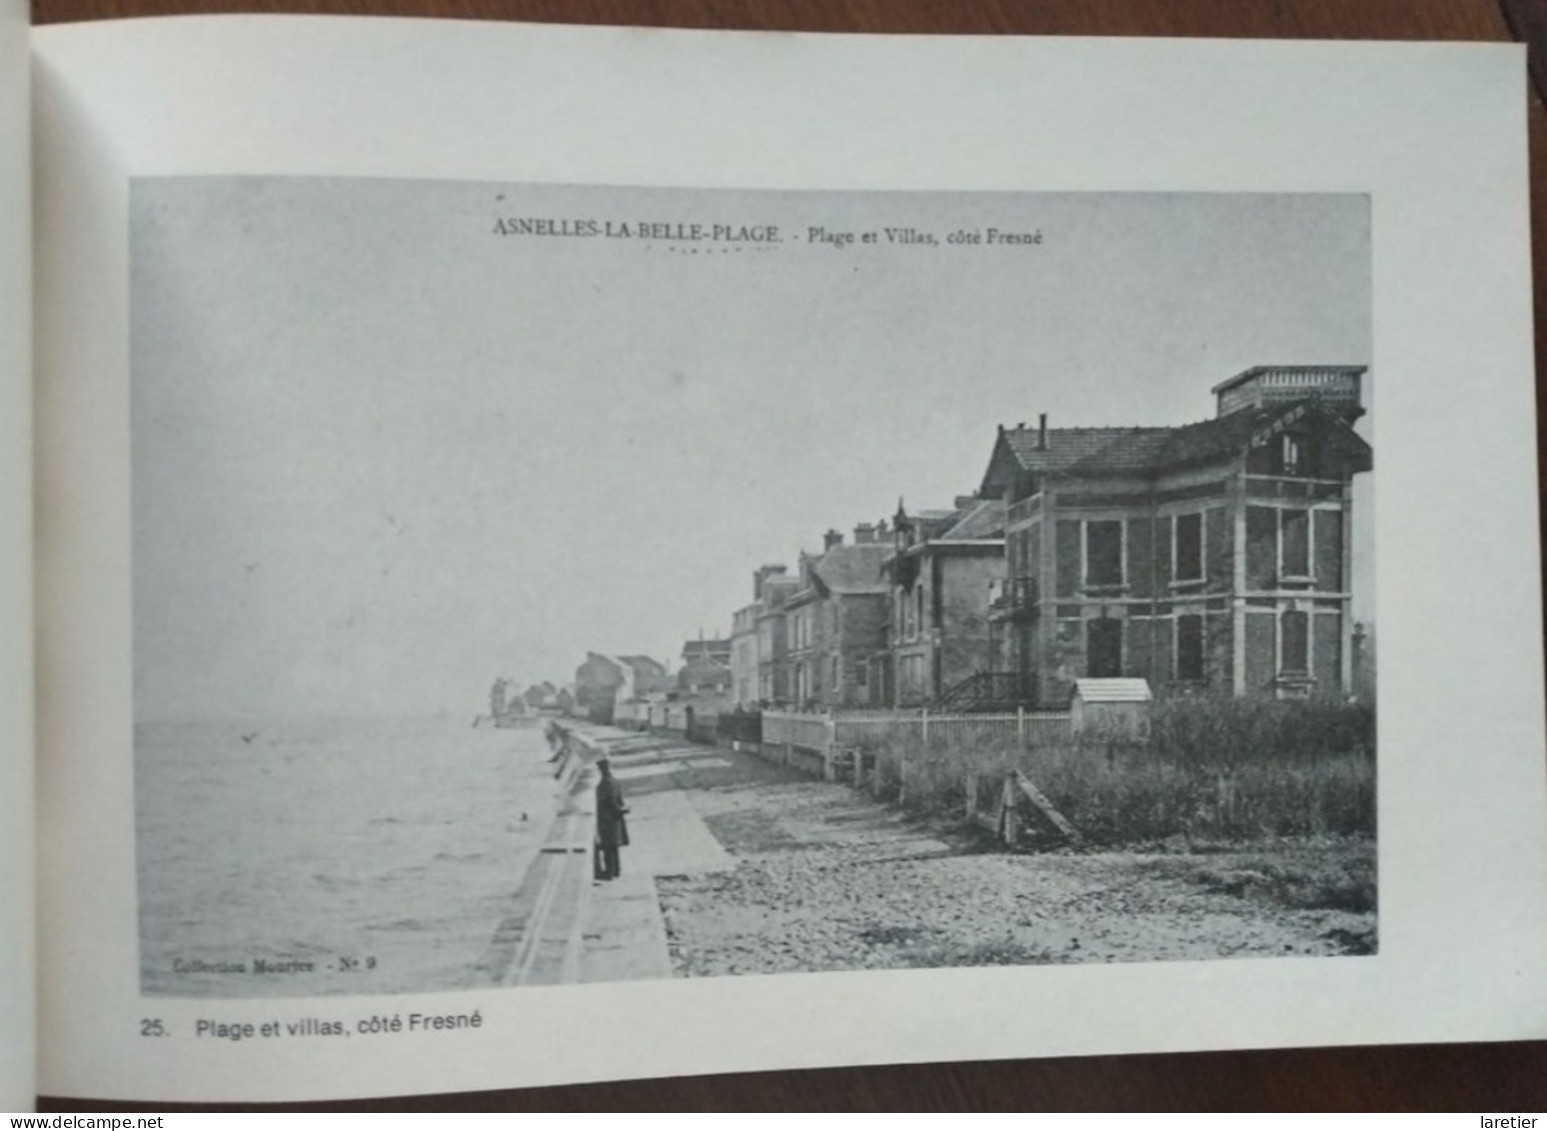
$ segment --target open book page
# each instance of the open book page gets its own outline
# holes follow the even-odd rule
[[[1547,1029],[1547,835],[1532,420],[1522,52],[1489,46],[885,39],[232,18],[45,29],[37,35],[41,477],[52,508],[43,549],[42,1088],[54,1094],[272,1101],[841,1063],[1542,1036]]]
[[[0,454],[0,637],[0,954],[6,957],[0,964],[0,1110],[30,1109],[35,1094],[34,897],[32,679],[31,316],[31,249],[28,7],[24,0],[0,1]]]

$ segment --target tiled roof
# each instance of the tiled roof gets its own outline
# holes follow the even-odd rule
[[[1291,402],[1283,402],[1246,409],[1221,417],[1176,427],[1124,429],[1104,447],[1060,469],[1074,475],[1143,473],[1199,464],[1234,455],[1248,446],[1256,435],[1292,411],[1319,414],[1350,441],[1368,451],[1368,447],[1336,413],[1328,411],[1314,398]]]
[[[890,586],[881,573],[881,561],[890,551],[889,544],[873,543],[837,545],[826,551],[812,566],[823,586],[832,592],[848,594],[887,593]]]
[[[1138,472],[1208,461],[1233,454],[1246,447],[1257,432],[1283,413],[1288,405],[1248,409],[1226,416],[1177,427],[1135,430],[1067,469],[1074,474]]]
[[[988,540],[998,539],[1004,537],[1006,522],[1006,505],[1002,499],[982,499],[956,513],[957,521],[938,537],[944,540],[955,541]]]
[[[900,504],[895,519],[897,529],[912,528],[918,540],[926,540],[938,537],[958,521],[961,512],[954,509],[922,509],[909,512]]]
[[[1006,429],[1003,436],[1018,463],[1028,471],[1044,472],[1065,470],[1126,437],[1168,431],[1162,428],[1091,427],[1087,428],[1051,428],[1046,430],[1046,447],[1039,447],[1040,434],[1037,428]]]

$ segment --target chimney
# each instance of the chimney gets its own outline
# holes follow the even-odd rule
[[[856,524],[854,531],[854,541],[855,545],[872,544],[876,541],[876,530],[874,525],[869,523]]]
[[[1038,444],[1038,450],[1046,450],[1047,446],[1047,413],[1041,413],[1039,417]]]
[[[762,599],[764,588],[769,578],[783,575],[787,572],[784,564],[764,564],[754,572],[754,587],[753,596],[755,600]]]
[[[891,535],[887,520],[882,519],[875,525],[875,536],[877,541],[884,541]]]
[[[954,500],[954,506],[956,510],[963,510],[973,506],[980,501],[978,495],[972,494],[963,496],[956,496]]]
[[[824,536],[824,551],[830,550],[836,546],[841,545],[843,541],[843,534],[835,529],[830,529]]]

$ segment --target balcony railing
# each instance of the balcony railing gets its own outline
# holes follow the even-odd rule
[[[1034,681],[1017,672],[978,672],[951,687],[936,700],[932,707],[935,711],[965,713],[1014,711],[1035,702]]]
[[[1039,599],[1039,587],[1036,577],[1006,578],[1002,583],[999,591],[991,606],[991,614],[1001,617],[1021,617],[1034,615]]]

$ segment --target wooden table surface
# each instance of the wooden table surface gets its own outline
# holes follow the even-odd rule
[[[1547,1110],[1547,1041],[1501,1044],[1226,1052],[787,1071],[403,1098],[331,1105],[364,1110],[1176,1110],[1442,1110],[1511,1113]],[[1542,236],[1547,209],[1547,123],[1541,95],[1547,80],[1547,0],[956,0],[433,0],[237,0],[33,0],[35,23],[205,12],[364,14],[680,27],[899,33],[1247,37],[1275,38],[1521,41],[1530,45],[1532,76],[1530,129],[1537,351],[1541,359],[1544,295]],[[44,1097],[43,1110],[125,1110],[121,1106]]]

